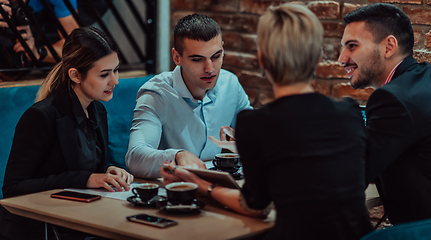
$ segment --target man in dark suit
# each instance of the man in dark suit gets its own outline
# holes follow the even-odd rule
[[[368,169],[367,176],[368,182],[375,181],[389,220],[394,224],[431,218],[431,67],[429,63],[417,63],[412,56],[413,52],[414,38],[413,31],[410,21],[404,12],[392,5],[378,3],[358,9],[344,17],[346,26],[342,41],[343,49],[338,60],[345,68],[354,88],[372,87],[376,89],[369,98],[366,108],[367,128],[369,141],[368,152]]]

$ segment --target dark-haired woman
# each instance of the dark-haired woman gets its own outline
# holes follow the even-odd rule
[[[3,190],[4,197],[10,197],[54,189],[71,188],[105,188],[110,191],[114,191],[113,186],[119,191],[129,190],[129,186],[133,181],[133,176],[123,169],[115,166],[105,167],[108,137],[107,114],[104,106],[98,101],[109,101],[113,96],[113,91],[118,82],[118,74],[119,62],[117,53],[118,49],[114,42],[101,31],[95,28],[77,28],[67,38],[63,47],[62,61],[56,65],[40,88],[37,96],[36,103],[23,114],[16,127],[11,151],[6,169]],[[9,239],[44,239],[44,223],[13,215],[2,208],[0,222],[0,238]],[[59,227],[60,234],[72,234],[73,238],[78,239],[80,234]]]

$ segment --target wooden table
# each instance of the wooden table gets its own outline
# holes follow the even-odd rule
[[[239,239],[259,234],[266,231],[274,225],[275,215],[274,211],[265,219],[247,217],[236,213],[223,207],[214,201],[205,197],[200,198],[207,204],[199,215],[189,216],[167,215],[156,209],[136,207],[127,201],[104,197],[100,200],[89,203],[85,203],[51,198],[49,195],[60,190],[52,190],[43,192],[26,195],[0,200],[0,204],[12,213],[41,221],[112,239],[209,239]],[[127,221],[125,217],[142,213],[168,218],[177,221],[178,225],[163,229]]]

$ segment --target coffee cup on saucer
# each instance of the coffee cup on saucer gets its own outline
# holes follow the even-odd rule
[[[233,173],[237,172],[240,168],[241,167],[239,154],[231,153],[221,153],[215,155],[215,159],[213,161],[213,165],[219,170],[228,172]]]
[[[175,182],[169,184],[165,186],[166,189],[168,202],[173,205],[190,205],[196,201],[196,196],[198,185],[194,183],[188,182]]]
[[[159,185],[154,183],[143,183],[132,189],[133,194],[134,194],[138,197],[143,201],[145,202],[150,200],[158,194],[158,191]]]

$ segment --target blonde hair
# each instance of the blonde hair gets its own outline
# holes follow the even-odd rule
[[[321,48],[323,41],[323,28],[317,17],[306,7],[295,3],[287,3],[276,7],[269,7],[267,11],[260,17],[257,31],[258,41],[258,46],[263,58],[263,65],[270,75],[275,84],[280,85],[286,85],[298,82],[308,81],[313,77],[321,52]]]
[[[62,51],[62,59],[51,71],[39,89],[35,101],[37,102],[46,98],[51,95],[62,85],[67,85],[70,91],[73,83],[69,76],[68,72],[70,68],[76,68],[84,80],[89,69],[91,69],[96,61],[114,52],[118,52],[118,47],[115,42],[102,31],[94,27],[82,27],[74,30],[72,32],[66,39]]]

